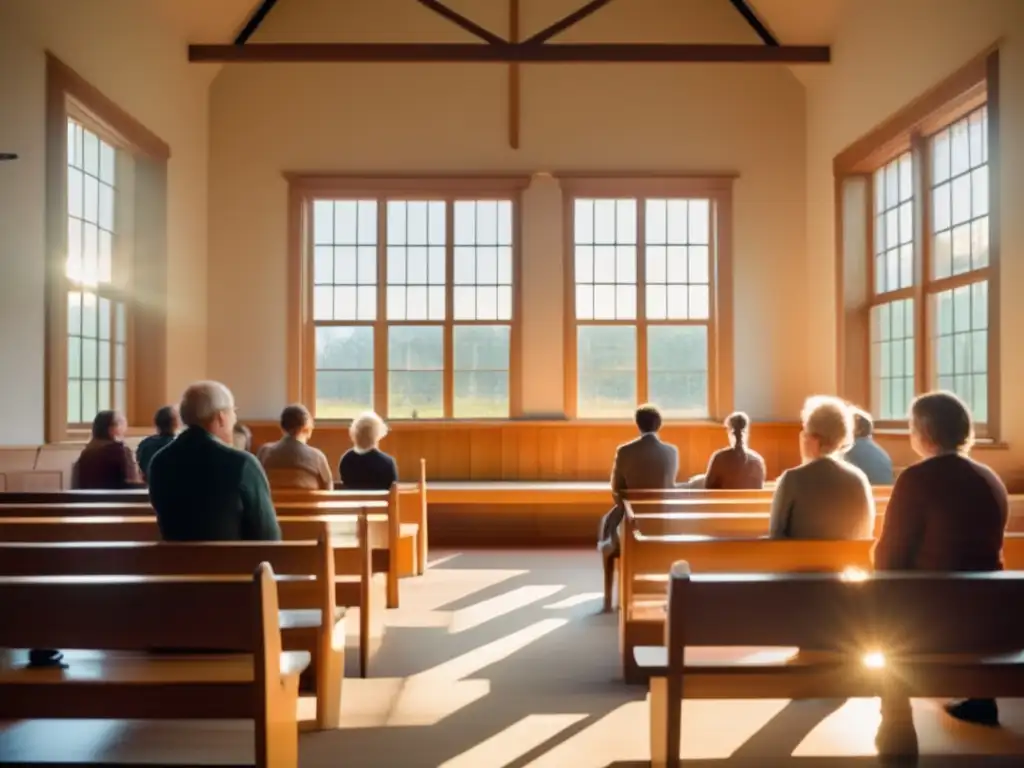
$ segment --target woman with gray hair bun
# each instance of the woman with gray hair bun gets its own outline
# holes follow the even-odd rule
[[[973,443],[974,431],[970,411],[957,395],[947,392],[933,392],[917,397],[911,405],[909,423],[911,447],[922,460],[905,469],[896,479],[873,556],[875,569],[881,571],[922,571],[945,572],[997,571],[1003,568],[1001,555],[1009,505],[1007,491],[1001,479],[990,468],[971,459],[967,455]],[[957,719],[989,725],[998,725],[998,710],[994,699],[978,699],[949,704],[946,710]]]
[[[342,456],[339,467],[339,473],[343,488],[354,490],[387,490],[398,481],[397,464],[391,456],[379,450],[378,443],[387,435],[387,428],[384,422],[376,413],[366,412],[352,421],[350,431],[353,447]]]
[[[871,489],[864,472],[842,460],[841,454],[852,444],[853,417],[850,407],[838,398],[818,396],[807,399],[802,414],[803,429],[800,434],[800,447],[803,463],[800,467],[789,469],[779,477],[773,497],[770,524],[770,535],[774,538],[817,539],[833,540],[870,538],[873,534],[875,510]]]

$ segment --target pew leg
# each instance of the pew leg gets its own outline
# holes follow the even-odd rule
[[[680,763],[681,731],[681,684],[671,684],[669,677],[651,677],[650,682],[650,743],[652,768],[679,768]]]
[[[320,730],[332,730],[340,728],[342,691],[344,678],[345,630],[345,621],[343,620],[334,625],[330,645],[321,651],[317,660],[317,725]]]
[[[603,594],[604,598],[603,607],[603,612],[607,613],[612,611],[613,607],[613,593],[615,577],[615,566],[616,558],[608,556],[603,557],[604,577],[604,583]]]
[[[399,607],[399,584],[397,563],[390,564],[386,576],[386,607],[389,609],[395,609]]]
[[[280,683],[271,683],[275,693],[269,697],[266,703],[266,711],[262,714],[266,722],[256,724],[256,768],[298,768],[298,730],[297,719],[299,675],[295,674],[281,679]]]

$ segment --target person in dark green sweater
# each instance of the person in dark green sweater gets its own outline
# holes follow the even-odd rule
[[[281,534],[265,473],[255,456],[232,447],[232,432],[237,419],[233,395],[224,385],[217,382],[198,382],[184,392],[180,408],[181,419],[186,428],[178,437],[154,456],[149,467],[150,498],[155,510],[162,538],[169,541],[281,540]]]
[[[173,441],[180,428],[180,420],[177,407],[170,405],[161,408],[155,413],[154,424],[157,429],[157,434],[148,436],[141,441],[136,450],[136,458],[144,478],[148,478],[148,472],[150,463],[157,452]]]

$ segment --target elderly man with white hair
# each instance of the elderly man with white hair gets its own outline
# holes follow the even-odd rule
[[[179,410],[181,419],[186,428],[177,438],[153,457],[149,473],[150,495],[163,540],[174,541],[280,540],[281,533],[272,503],[267,478],[257,458],[232,446],[232,436],[236,418],[234,399],[227,387],[218,382],[204,381],[189,386],[183,395]]]
[[[393,457],[379,450],[378,444],[388,432],[384,422],[376,413],[367,412],[353,420],[349,432],[354,446],[342,456],[339,467],[339,473],[343,488],[357,490],[387,490],[398,481],[397,465]]]
[[[870,484],[863,471],[843,460],[842,455],[853,442],[853,412],[847,404],[837,398],[818,396],[807,399],[802,414],[803,429],[800,434],[802,466],[785,471],[778,479],[773,498],[770,522],[770,537],[775,538],[842,540],[873,537],[875,510]]]

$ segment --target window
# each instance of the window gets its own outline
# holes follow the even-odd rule
[[[99,411],[113,408],[126,413],[127,343],[127,307],[125,299],[126,276],[121,260],[115,259],[114,246],[118,213],[117,196],[117,149],[75,120],[67,121],[68,144],[67,211],[68,243],[65,273],[67,284],[67,421],[69,425],[87,425]]]
[[[638,403],[655,402],[667,418],[703,419],[731,406],[719,394],[716,378],[719,322],[723,270],[716,270],[717,256],[718,190],[698,187],[670,195],[672,188],[651,190],[659,194],[605,197],[588,195],[586,187],[570,198],[568,227],[572,237],[569,360],[575,363],[575,374],[567,386],[572,414],[582,418],[622,418],[631,416]]]
[[[52,443],[82,436],[99,410],[116,409],[125,414],[130,424],[150,424],[155,410],[169,401],[166,370],[167,337],[167,175],[168,146],[55,57],[47,56],[47,270],[46,439]]]
[[[486,186],[463,193],[444,192],[446,179],[437,181],[442,193],[391,193],[388,179],[369,184],[374,194],[354,194],[343,179],[336,183],[293,179],[299,210],[307,211],[306,249],[300,246],[298,283],[308,285],[311,312],[298,318],[312,333],[310,368],[298,343],[291,350],[298,367],[297,396],[312,404],[318,418],[348,419],[372,409],[391,419],[508,418],[517,407],[513,383],[515,323],[515,232],[516,200],[521,181],[507,180],[492,193]]]
[[[993,407],[997,405],[998,377],[990,375],[999,349],[990,332],[994,317],[996,250],[989,232],[995,229],[990,199],[998,180],[990,146],[997,145],[997,125],[989,117],[997,111],[995,82],[998,75],[997,53],[974,62],[888,122],[902,127],[902,132],[870,135],[835,160],[844,192],[837,204],[842,210],[843,257],[856,261],[860,241],[855,237],[849,185],[863,178],[868,201],[866,262],[867,322],[863,327],[847,320],[840,333],[841,360],[855,367],[859,328],[866,328],[868,339],[869,398],[872,412],[883,426],[902,426],[914,395],[934,389],[954,391],[970,406],[979,434],[994,436]],[[859,399],[856,372],[845,375],[840,374],[848,397]],[[846,282],[844,289],[847,306],[856,305],[857,287]],[[844,268],[847,279],[857,270]],[[844,343],[854,354],[842,354]]]

